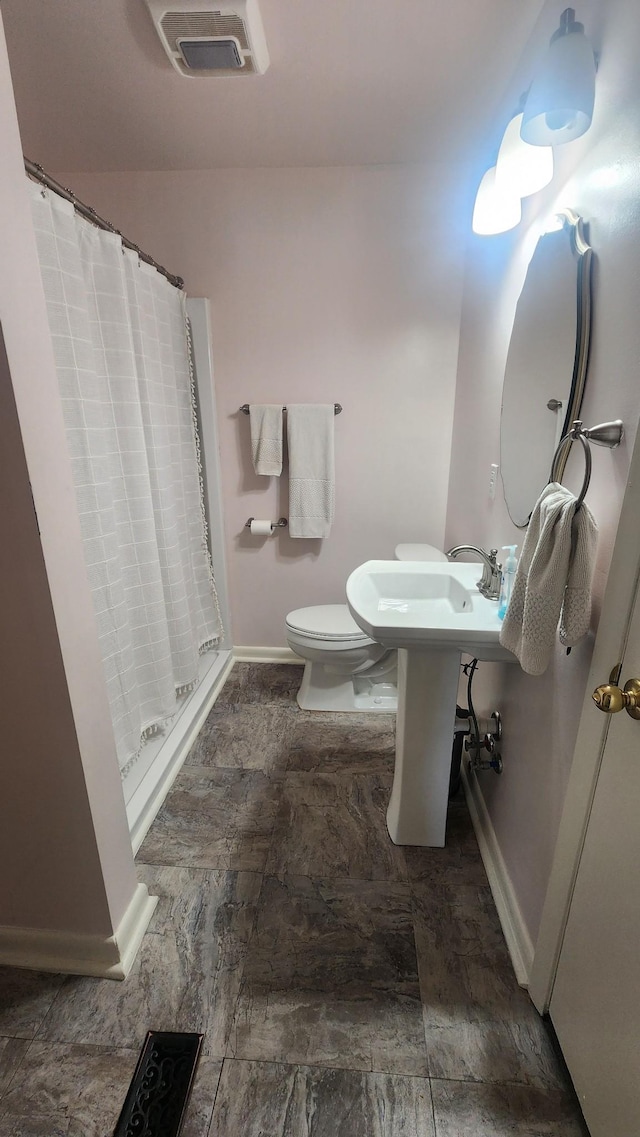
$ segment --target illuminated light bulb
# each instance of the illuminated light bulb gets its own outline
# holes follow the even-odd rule
[[[496,167],[492,167],[484,174],[477,192],[473,215],[472,226],[474,232],[479,235],[493,235],[507,231],[518,225],[521,219],[521,204],[519,196],[507,193],[498,188],[496,184]]]
[[[564,219],[562,214],[555,214],[548,219],[543,231],[546,234],[562,230],[564,226]]]
[[[521,113],[513,117],[506,128],[499,151],[496,166],[496,185],[499,191],[523,198],[539,191],[552,181],[554,167],[552,147],[532,146],[522,140],[520,133],[523,117]]]

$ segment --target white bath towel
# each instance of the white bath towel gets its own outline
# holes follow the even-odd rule
[[[335,481],[334,464],[334,423],[335,413],[333,404],[288,404],[287,417],[287,433],[289,457],[289,535],[295,538],[324,538],[329,536],[334,514]]]
[[[591,620],[591,588],[597,549],[598,528],[595,519],[584,502],[574,517],[572,536],[572,547],[567,584],[565,589],[560,620],[559,638],[562,644],[570,647],[579,642],[589,631]]]
[[[282,471],[283,431],[283,409],[281,404],[267,404],[261,405],[251,404],[249,409],[252,455],[255,474],[267,476],[279,476]]]
[[[500,642],[515,654],[525,672],[537,676],[545,671],[552,653],[560,614],[563,609],[562,630],[564,644],[576,643],[588,630],[591,610],[591,581],[597,537],[597,526],[585,503],[576,513],[576,497],[558,483],[550,483],[542,493],[532,513],[516,574],[510,601],[500,634]]]

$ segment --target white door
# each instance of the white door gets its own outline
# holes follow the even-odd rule
[[[638,1137],[640,1133],[640,723],[624,710],[610,716],[609,728],[593,799],[550,1003],[551,1017],[584,1112],[592,1137]],[[630,678],[640,678],[640,594],[637,590],[620,677],[620,687]],[[592,705],[594,737],[602,731],[602,712]],[[598,682],[606,684],[609,677],[603,673]]]

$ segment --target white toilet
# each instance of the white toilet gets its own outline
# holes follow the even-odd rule
[[[307,710],[352,712],[359,711],[393,712],[397,710],[397,655],[368,637],[356,623],[345,604],[330,604],[303,608],[290,612],[286,618],[286,636],[289,647],[306,661],[301,685],[297,697],[300,707]],[[427,544],[403,544],[396,547],[395,553],[398,560],[447,561],[445,553]]]

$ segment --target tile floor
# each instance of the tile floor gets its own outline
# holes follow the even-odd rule
[[[295,706],[300,669],[292,665],[236,665],[138,855],[140,876],[161,899],[133,970],[124,983],[0,969],[0,1137],[107,1137],[113,1129],[147,1029],[202,1031],[205,1043],[183,1137],[583,1137],[586,1131],[546,1031],[526,995],[516,984],[465,805],[452,803],[445,850],[397,849],[387,837],[384,817],[393,772],[393,716],[308,714]]]

